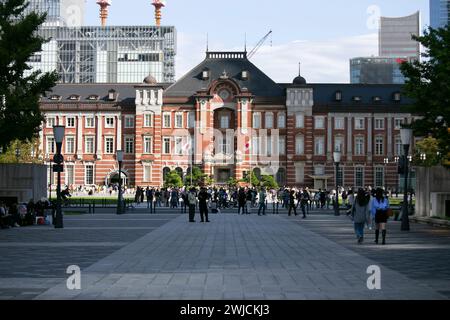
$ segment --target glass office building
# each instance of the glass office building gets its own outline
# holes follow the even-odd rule
[[[401,58],[381,57],[361,57],[357,58],[350,59],[350,78],[352,84],[405,84],[405,79],[400,69],[401,63],[406,61],[410,62],[414,60],[414,58],[408,57]]]
[[[42,51],[36,54],[30,59],[29,63],[32,68],[29,72],[39,69],[45,72],[57,70],[60,75],[60,83],[140,83],[150,74],[160,83],[173,83],[175,79],[176,29],[171,26],[109,26],[105,27],[97,26],[86,26],[84,27],[44,27],[39,30],[40,35],[51,40],[43,46]]]
[[[47,13],[47,20],[45,24],[47,26],[79,26],[83,25],[84,19],[85,8],[86,0],[29,0],[29,5],[25,13],[32,11],[40,13]]]
[[[435,28],[435,29],[439,28],[444,27],[450,24],[450,0],[430,0],[430,21],[431,27]]]

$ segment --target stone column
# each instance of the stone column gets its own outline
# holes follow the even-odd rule
[[[352,146],[353,139],[352,132],[352,121],[353,117],[351,116],[350,115],[347,119],[347,157],[347,161],[352,161],[352,151],[353,153]]]
[[[393,156],[393,141],[392,130],[393,128],[392,124],[393,118],[389,116],[390,117],[387,117],[387,157],[390,158]]]
[[[373,138],[372,123],[373,117],[371,116],[367,118],[367,160],[372,163],[373,142]]]
[[[117,146],[116,150],[122,150],[122,116],[121,114],[117,116]]]
[[[332,122],[334,118],[330,115],[328,115],[328,119],[327,136],[327,159],[328,161],[332,161],[333,148],[332,133],[333,129]]]
[[[82,145],[83,147],[83,134],[82,136],[83,128],[83,117],[80,115],[78,115],[77,120],[77,139],[76,146],[77,144],[77,149],[76,154],[77,152],[77,156],[76,158],[80,160],[82,159],[83,150]]]

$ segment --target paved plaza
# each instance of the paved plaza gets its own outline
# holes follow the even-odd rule
[[[449,244],[450,230],[415,224],[411,224],[412,232],[401,234],[399,222],[390,222],[386,246],[372,244],[373,234],[368,234],[364,245],[358,246],[353,234],[351,222],[347,216],[334,217],[330,211],[312,212],[305,221],[299,216],[288,217],[285,211],[273,216],[270,211],[266,216],[240,215],[230,212],[210,216],[211,223],[187,223],[187,216],[177,211],[164,209],[155,214],[148,214],[145,209],[137,209],[126,215],[101,214],[65,216],[65,229],[56,230],[49,226],[24,227],[0,231],[0,299],[166,299],[170,300],[189,299],[271,299],[448,299],[450,295]],[[81,290],[68,290],[66,268],[71,265],[78,265],[81,269]],[[367,268],[374,265],[381,268],[381,290],[367,289]]]

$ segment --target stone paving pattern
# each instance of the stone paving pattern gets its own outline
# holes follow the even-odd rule
[[[170,210],[161,210],[162,214],[139,214],[137,209],[134,214],[121,215],[102,214],[65,217],[65,230],[56,230],[50,227],[28,227],[0,231],[0,299],[238,299],[448,299],[448,270],[443,267],[450,261],[448,246],[449,230],[413,224],[411,233],[394,232],[399,226],[397,222],[391,224],[387,247],[377,246],[369,242],[372,236],[367,235],[367,244],[356,246],[350,221],[346,216],[335,217],[326,212],[314,212],[305,220],[284,214],[267,216],[226,214],[211,215],[211,223],[187,223],[187,215],[169,214]],[[78,264],[82,271],[82,290],[69,291],[66,287],[66,267],[72,264]],[[369,265],[380,265],[382,274],[382,290],[368,290],[366,286],[367,277],[366,270]]]

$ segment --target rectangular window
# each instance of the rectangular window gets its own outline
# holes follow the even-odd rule
[[[153,114],[145,114],[144,117],[144,127],[153,127]]]
[[[401,137],[396,137],[395,140],[395,156],[401,156],[403,153],[403,146],[402,142]]]
[[[125,126],[123,127],[128,128],[134,128],[135,126],[135,121],[134,116],[125,116]]]
[[[220,128],[224,129],[228,129],[230,124],[230,119],[228,115],[221,115],[220,118]]]
[[[364,168],[362,167],[356,167],[355,170],[355,187],[362,188],[364,187]]]
[[[114,128],[114,117],[105,117],[105,128]]]
[[[261,128],[261,114],[259,113],[254,113],[253,116],[253,128],[257,129]]]
[[[181,137],[175,137],[175,154],[180,156],[183,155],[183,138]]]
[[[93,185],[94,183],[94,166],[92,165],[86,165],[85,168],[85,184],[88,185]]]
[[[95,142],[94,137],[88,136],[90,137],[85,137],[85,153],[88,154],[93,154],[94,152],[95,145],[94,144]]]
[[[70,136],[69,136],[67,137],[66,138],[66,150],[65,150],[67,154],[74,154],[75,152],[75,138]]]
[[[47,153],[55,154],[53,153],[55,153],[55,149],[56,145],[55,146],[55,141],[54,137],[47,137]]]
[[[402,127],[404,120],[405,119],[395,119],[394,122],[394,126],[395,130],[400,130]]]
[[[380,136],[377,136],[375,139],[375,155],[383,155],[384,153],[384,138]]]
[[[303,155],[304,153],[304,136],[302,135],[297,135],[295,141],[296,141],[295,144],[296,155]]]
[[[325,151],[324,144],[324,137],[316,137],[315,140],[315,155],[324,155],[324,149]]]
[[[56,122],[56,118],[54,117],[48,117],[46,120],[46,127],[49,128],[53,128],[53,126],[54,126]]]
[[[95,126],[95,122],[94,117],[86,117],[85,120],[85,128],[94,128]]]
[[[273,128],[274,123],[272,122],[274,122],[274,118],[273,113],[266,113],[265,118],[265,128],[269,129]]]
[[[358,130],[364,130],[365,127],[364,122],[364,118],[355,118],[355,129]]]
[[[323,117],[315,117],[315,129],[324,129],[325,127],[325,118]]]
[[[74,183],[74,165],[66,165],[65,180],[65,184],[68,185],[73,185]]]
[[[360,156],[364,155],[364,137],[355,137],[355,155]]]
[[[171,140],[170,137],[164,137],[163,140],[163,153],[166,154],[170,154],[170,144]]]
[[[108,154],[113,154],[114,152],[114,138],[112,137],[106,137],[105,140],[105,153]]]
[[[194,128],[195,126],[195,112],[189,112],[188,115],[188,128]]]
[[[176,113],[175,118],[175,128],[182,128],[183,126],[183,114],[181,113]]]
[[[144,153],[147,154],[151,154],[153,151],[152,141],[152,137],[148,136],[145,136],[144,139]]]
[[[171,113],[164,113],[163,116],[163,128],[171,128]]]
[[[344,129],[344,118],[335,118],[334,122],[335,128],[336,130],[340,130]]]
[[[384,168],[382,167],[376,167],[375,170],[375,186],[376,188],[380,187],[384,187]]]
[[[384,124],[385,120],[383,119],[375,119],[375,129],[378,130],[384,130]]]
[[[297,166],[295,169],[295,175],[296,183],[304,183],[305,172],[305,168],[302,166]]]
[[[343,168],[341,167],[339,167],[337,173],[337,185],[340,186],[344,186],[344,184],[343,177],[344,179]]]
[[[304,114],[302,113],[297,113],[295,116],[295,127],[298,128],[304,128]]]
[[[318,176],[322,176],[325,175],[325,167],[321,165],[319,166],[315,166],[314,169],[314,175]]]
[[[279,139],[278,147],[279,155],[286,155],[286,140],[285,136],[280,136]]]
[[[335,142],[334,151],[338,151],[342,153],[344,152],[344,138],[342,136],[338,136],[336,137],[335,138]]]
[[[286,128],[286,117],[285,113],[278,113],[278,128],[283,129],[281,128]]]
[[[75,117],[67,117],[66,120],[66,127],[69,128],[75,128]]]
[[[143,178],[144,182],[151,182],[151,166],[145,165],[144,164],[143,170],[144,168],[143,173],[144,171],[144,176]]]
[[[272,156],[272,145],[273,141],[272,136],[267,136],[266,142],[266,146],[267,156]]]
[[[255,155],[259,155],[260,149],[260,138],[256,136],[253,136],[252,139],[252,154]]]
[[[125,137],[125,153],[130,154],[134,153],[134,138],[132,137]]]

